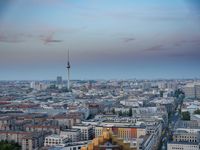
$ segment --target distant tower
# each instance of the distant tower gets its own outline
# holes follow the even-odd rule
[[[68,75],[67,88],[69,92],[70,90],[70,66],[69,53],[69,49],[68,51],[68,56],[67,69]]]

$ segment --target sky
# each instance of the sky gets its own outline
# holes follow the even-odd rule
[[[70,49],[71,74],[71,79],[135,79],[178,78],[200,78],[200,0],[98,0],[0,0],[0,80],[39,80],[56,79],[56,76],[62,76],[65,80],[67,77],[67,50]]]

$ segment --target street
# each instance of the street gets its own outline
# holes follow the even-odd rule
[[[167,150],[167,143],[170,139],[170,138],[172,135],[172,133],[174,129],[176,123],[181,117],[181,116],[178,112],[177,110],[176,112],[171,115],[170,114],[168,128],[166,128],[162,137],[161,136],[162,142],[161,150]]]

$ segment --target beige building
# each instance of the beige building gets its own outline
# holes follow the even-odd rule
[[[200,99],[200,83],[190,83],[186,85],[183,87],[184,94],[185,92],[185,97],[188,98],[195,98]]]
[[[4,140],[5,142],[5,140],[9,141],[13,141],[19,144],[20,145],[22,145],[22,138],[27,135],[30,135],[31,133],[32,132],[17,131],[0,131],[0,141]]]
[[[91,143],[90,143],[86,146],[82,146],[81,150],[118,150],[153,150],[153,135],[144,135],[137,138],[135,138],[131,140],[125,140],[121,138],[120,138],[116,135],[113,134],[113,129],[112,129],[108,127],[106,128],[104,128],[103,131],[102,135],[99,136],[93,139]],[[135,128],[132,132],[134,131],[134,136],[135,134]],[[119,130],[121,130],[120,128]]]
[[[58,126],[51,126],[47,125],[49,126],[43,125],[26,125],[25,128],[26,131],[29,132],[43,132],[41,131],[52,132],[54,134],[59,134],[60,132],[60,127]]]
[[[5,140],[10,142],[13,141],[16,143],[17,143],[22,146],[22,150],[35,150],[43,146],[44,140],[44,136],[48,134],[47,132],[39,132],[41,133],[36,132],[32,133],[34,132],[15,131],[0,131],[0,141],[5,141]]]
[[[81,119],[83,118],[81,114],[75,113],[70,113],[68,114],[59,114],[53,117],[54,118],[50,118],[47,120],[53,120],[57,121],[59,126],[70,128],[74,125],[77,124],[81,123]]]
[[[199,142],[200,138],[200,136],[199,132],[195,133],[192,133],[184,131],[176,131],[173,135],[173,141],[176,142]]]
[[[173,134],[173,142],[171,142],[167,144],[168,150],[200,150],[200,129],[197,123],[198,122],[192,121],[178,121],[180,122],[177,122],[175,129],[176,128],[175,132]]]
[[[43,146],[44,142],[44,138],[47,133],[32,133],[32,134],[24,136],[22,139],[22,150],[37,150],[41,148]]]
[[[114,135],[118,136],[120,138],[127,140],[129,140],[133,138],[140,138],[138,137],[146,135],[146,130],[145,126],[144,128],[136,126],[111,126],[113,127],[109,127],[111,129]],[[97,137],[103,134],[103,131],[109,126],[96,126],[95,129],[95,137]]]
[[[200,84],[199,84],[195,86],[196,94],[196,98],[199,99],[200,99]]]

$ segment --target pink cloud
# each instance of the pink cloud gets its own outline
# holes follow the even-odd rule
[[[126,38],[122,38],[123,42],[127,43],[130,42],[131,42],[135,40],[135,38],[129,37],[124,37]]]
[[[25,35],[17,34],[10,34],[1,32],[0,35],[0,42],[12,43],[16,43],[23,42],[24,41],[23,36]]]
[[[44,43],[44,44],[55,43],[59,43],[63,41],[61,40],[55,39],[54,37],[55,33],[53,32],[51,32],[45,35],[40,35],[41,39]]]

